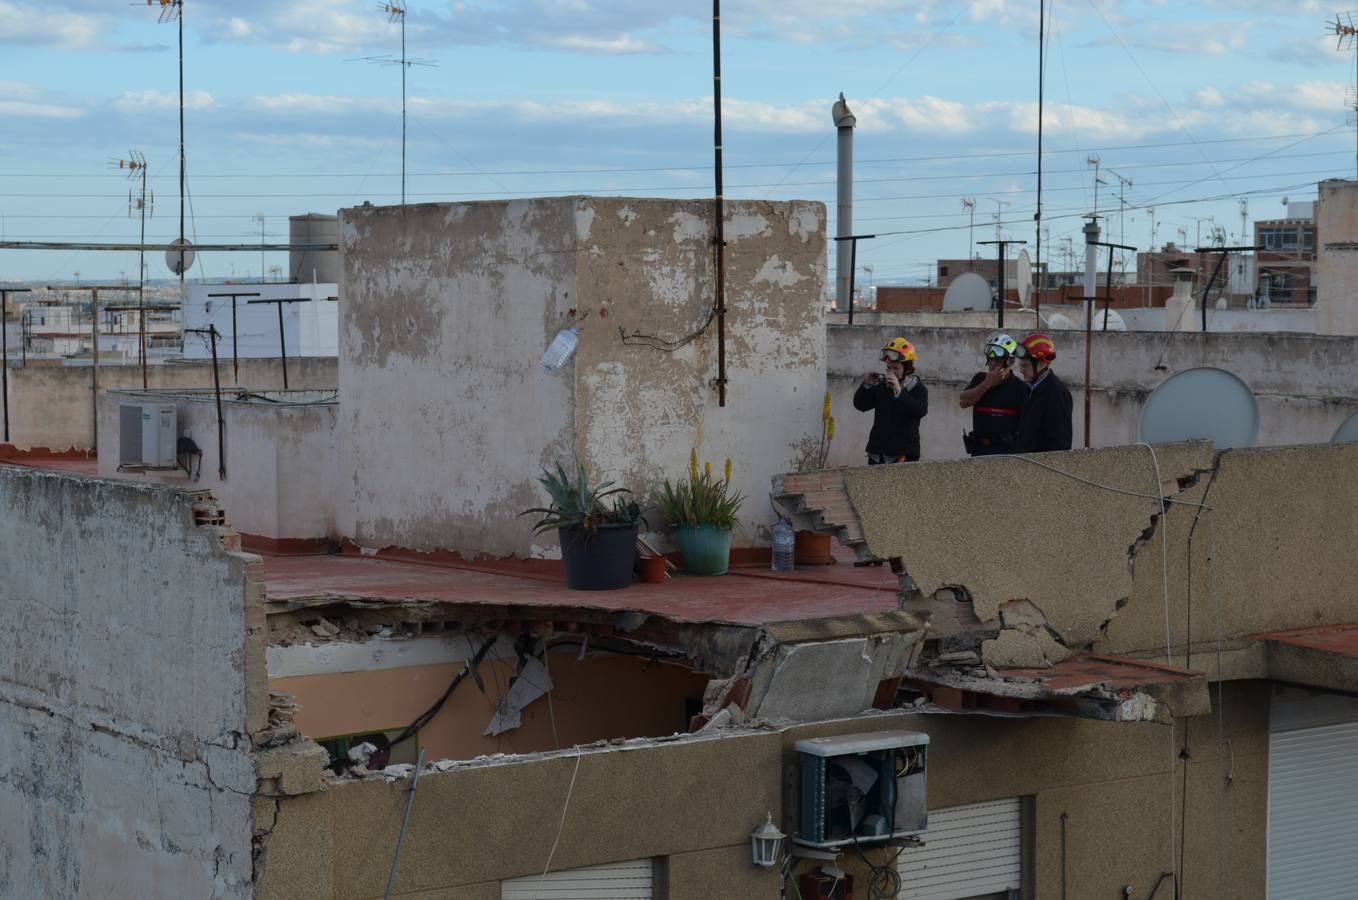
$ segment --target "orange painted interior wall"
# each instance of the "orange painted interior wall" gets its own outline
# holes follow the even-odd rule
[[[491,738],[482,735],[515,668],[515,661],[486,660],[479,668],[485,693],[471,677],[465,678],[432,722],[417,736],[429,759],[468,759],[487,754],[536,752],[606,739],[663,736],[688,730],[686,700],[701,700],[709,676],[681,667],[624,655],[589,655],[578,661],[576,652],[550,653],[549,666],[554,685],[550,711],[547,697],[539,698],[522,711],[522,726]],[[271,689],[295,695],[300,707],[294,722],[302,733],[314,739],[403,728],[434,704],[462,668],[460,663],[269,679]]]

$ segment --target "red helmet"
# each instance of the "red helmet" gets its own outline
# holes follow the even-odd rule
[[[1054,343],[1048,334],[1038,332],[1029,335],[1020,341],[1015,356],[1022,358],[1026,357],[1036,360],[1050,363],[1056,358]]]

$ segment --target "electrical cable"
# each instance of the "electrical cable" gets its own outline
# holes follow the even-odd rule
[[[534,893],[535,898],[539,895],[542,882],[550,870],[551,863],[563,833],[566,817],[577,776],[579,771],[582,754],[580,748],[577,744],[575,748],[576,762],[563,805],[557,833],[550,850],[544,869]]]
[[[1168,540],[1168,516],[1169,508],[1163,495],[1163,483],[1157,455],[1152,445],[1146,442],[1138,442],[1138,446],[1144,446],[1150,453],[1155,473],[1155,485],[1162,505],[1159,517],[1159,523],[1162,536],[1162,579],[1166,648],[1165,646],[1166,664],[1172,666],[1172,639],[1170,617],[1168,566],[1169,545]]]
[[[1068,478],[1100,489],[1119,494],[1153,500],[1163,504],[1173,504],[1211,509],[1207,504],[1168,497],[1158,496],[1120,488],[1088,479],[1060,469],[1052,465],[1041,462],[1030,455],[1008,454],[996,454],[989,458],[999,458],[1021,460],[1041,467]]]
[[[435,703],[390,741],[392,747],[414,735],[434,718],[461,682],[478,666],[498,639],[494,635],[485,641],[472,658],[467,661],[445,691]],[[470,650],[470,638],[468,637],[468,647]]]

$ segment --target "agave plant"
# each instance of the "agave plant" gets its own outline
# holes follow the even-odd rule
[[[554,471],[545,468],[538,480],[549,493],[550,506],[526,509],[520,515],[537,513],[543,516],[533,527],[533,533],[562,528],[577,528],[590,532],[607,524],[631,525],[644,520],[639,505],[627,497],[630,491],[607,480],[591,487],[584,465],[577,463],[575,476],[570,475],[559,462]]]

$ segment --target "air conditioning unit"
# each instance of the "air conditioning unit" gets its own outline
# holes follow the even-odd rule
[[[177,468],[177,418],[175,405],[163,403],[122,403],[119,407],[119,468]]]
[[[889,840],[917,836],[927,830],[927,795],[926,790],[928,734],[906,731],[884,731],[796,741],[798,788],[796,843],[820,849],[873,845]]]

